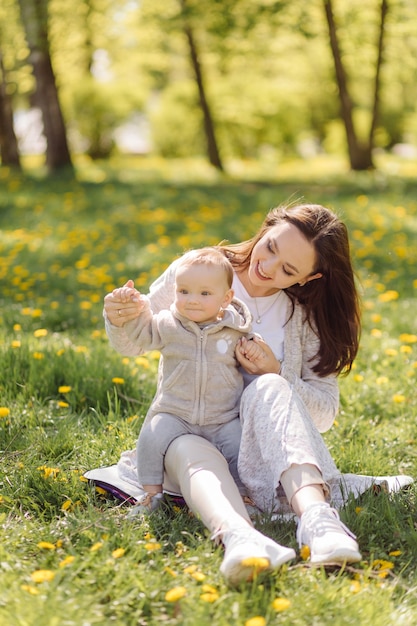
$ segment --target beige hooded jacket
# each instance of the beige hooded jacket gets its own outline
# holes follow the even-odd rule
[[[162,356],[160,362],[157,391],[147,415],[147,420],[157,413],[170,413],[178,416],[190,423],[200,425],[223,424],[237,417],[239,413],[239,404],[244,382],[234,353],[238,339],[249,334],[251,330],[251,315],[246,305],[235,297],[231,304],[225,310],[221,320],[203,327],[179,314],[173,305],[168,309],[153,315],[149,303],[138,318],[124,327],[128,339],[121,350],[117,340],[112,342],[113,332],[108,333],[113,347],[127,356],[134,356],[150,350],[159,350]]]

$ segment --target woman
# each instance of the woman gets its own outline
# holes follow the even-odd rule
[[[269,212],[259,232],[250,241],[221,247],[235,271],[233,286],[236,296],[245,302],[253,316],[255,330],[264,340],[256,339],[263,349],[263,360],[252,362],[249,357],[247,340],[242,338],[236,350],[236,356],[243,369],[246,385],[241,402],[242,437],[239,458],[239,473],[254,503],[262,510],[276,510],[280,502],[285,502],[298,518],[297,537],[300,545],[308,545],[313,563],[342,563],[359,561],[361,557],[355,537],[340,520],[337,511],[330,507],[332,485],[340,476],[320,434],[332,426],[338,407],[337,375],[349,372],[358,349],[360,326],[358,299],[350,257],[347,229],[334,213],[318,204],[276,208]],[[294,550],[279,545],[255,530],[223,457],[210,443],[194,435],[187,435],[174,440],[165,456],[166,489],[181,493],[190,508],[226,547],[221,571],[231,583],[249,579],[258,569],[274,569],[295,556]],[[133,281],[128,281],[123,300],[110,293],[105,298],[106,329],[112,345],[122,354],[132,354],[131,347],[141,306],[135,295]],[[151,287],[149,296],[153,312],[169,307],[174,298],[175,261]]]

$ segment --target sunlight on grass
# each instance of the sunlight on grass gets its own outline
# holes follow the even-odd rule
[[[362,300],[364,325],[360,353],[350,376],[341,380],[341,408],[334,428],[324,436],[341,471],[376,474],[417,474],[417,424],[416,420],[417,334],[415,315],[417,300],[417,196],[415,164],[382,159],[379,172],[350,175],[341,161],[317,159],[309,163],[231,163],[227,175],[221,176],[204,162],[122,159],[107,163],[77,162],[78,180],[45,180],[35,161],[29,177],[0,168],[0,300],[0,436],[2,460],[0,495],[2,596],[0,622],[11,626],[26,625],[86,624],[259,626],[268,624],[311,625],[312,615],[319,624],[413,624],[417,608],[417,578],[414,565],[417,553],[415,488],[395,497],[370,493],[348,504],[341,516],[358,536],[364,560],[354,568],[326,572],[310,567],[299,550],[297,561],[263,580],[261,576],[242,588],[229,590],[219,572],[223,552],[214,546],[201,523],[185,509],[171,506],[146,521],[125,519],[127,507],[90,488],[81,475],[89,468],[115,463],[122,451],[132,448],[155,390],[159,354],[154,352],[135,358],[123,358],[109,347],[103,328],[102,304],[105,293],[131,278],[143,293],[171,260],[188,248],[248,238],[257,229],[269,207],[298,198],[331,206],[347,222]],[[265,533],[297,549],[293,522],[262,520],[258,523]]]

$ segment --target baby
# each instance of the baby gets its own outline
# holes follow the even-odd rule
[[[233,269],[229,261],[218,248],[204,248],[186,253],[177,262],[175,278],[175,298],[170,310],[163,310],[156,314],[152,313],[148,300],[132,287],[122,287],[112,293],[122,301],[140,299],[142,310],[136,319],[125,326],[126,331],[140,354],[149,350],[158,350],[162,353],[157,391],[149,410],[137,441],[137,464],[139,481],[145,492],[131,514],[143,513],[155,510],[162,502],[164,459],[167,448],[174,439],[185,434],[196,434],[211,441],[228,461],[230,470],[243,497],[246,493],[237,471],[237,463],[240,439],[239,403],[243,387],[243,380],[235,354],[236,343],[243,336],[251,338],[251,315],[245,304],[235,298],[232,287]],[[254,361],[263,355],[262,347],[250,340],[246,357]]]

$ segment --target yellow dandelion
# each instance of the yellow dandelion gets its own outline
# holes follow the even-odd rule
[[[73,563],[75,559],[75,556],[71,555],[69,555],[63,559],[59,564],[59,567],[62,568],[67,566]]]
[[[371,330],[371,336],[377,338],[381,338],[382,334],[381,330],[375,328]]]
[[[44,358],[44,354],[40,352],[35,351],[33,354],[33,358],[37,360],[42,360]]]
[[[52,478],[56,478],[56,477],[59,472],[59,468],[55,468],[44,466],[40,466],[36,469],[43,472],[43,477],[46,479],[52,477]]]
[[[72,392],[72,387],[68,385],[63,385],[58,387],[58,392],[64,394],[69,393],[71,390]]]
[[[39,594],[39,590],[35,587],[31,585],[21,585],[21,588],[22,590],[27,592],[32,595],[37,595]]]
[[[166,601],[171,603],[179,601],[181,599],[186,595],[187,591],[185,587],[183,586],[177,586],[167,591],[165,595],[165,601]]]
[[[34,331],[33,336],[34,334],[34,337],[38,338],[47,336],[48,332],[47,329],[42,328]]]
[[[289,599],[280,597],[275,599],[272,603],[272,607],[275,611],[279,612],[287,610],[291,605],[291,601]]]
[[[21,346],[21,341],[19,340],[13,340],[11,343],[11,347],[14,348],[20,348]]]
[[[359,205],[363,207],[367,205],[369,201],[367,196],[364,194],[362,194],[357,196],[356,201]],[[359,232],[361,232],[360,230]]]
[[[69,499],[68,499],[62,504],[61,509],[63,511],[67,511],[71,508],[72,504],[72,501]]]
[[[264,557],[249,557],[242,560],[242,565],[245,566],[251,566],[257,568],[259,568],[259,570],[262,570],[269,566],[269,560]]]
[[[264,617],[260,616],[256,616],[251,618],[245,622],[245,626],[266,626],[266,620]]]
[[[394,563],[391,562],[383,559],[375,559],[372,563],[372,568],[380,571],[383,570],[390,570],[394,568]]]
[[[58,407],[61,408],[68,408],[70,406],[67,402],[63,401],[58,401],[57,404]]]
[[[301,559],[305,561],[309,559],[310,555],[310,549],[308,545],[303,545],[300,550],[300,555]]]
[[[116,548],[112,553],[112,557],[115,559],[121,558],[125,553],[125,549],[123,548]]]
[[[164,571],[168,573],[168,574],[174,578],[176,578],[178,576],[177,572],[176,572],[171,568],[169,566],[165,566],[164,569]]]
[[[90,552],[94,552],[100,550],[102,548],[103,544],[103,542],[96,542],[89,548]]]
[[[385,354],[388,356],[397,356],[398,352],[396,349],[392,348],[388,348],[385,350]]]
[[[0,418],[5,418],[9,416],[10,414],[10,409],[6,407],[0,407]]]
[[[155,541],[152,541],[145,544],[145,549],[150,552],[153,551],[157,551],[161,549],[161,544]]]
[[[352,580],[350,586],[350,591],[353,593],[357,593],[359,592],[361,588],[361,582],[360,584],[359,580]]]
[[[199,571],[197,571],[190,575],[198,582],[202,582],[206,578],[205,574]]]
[[[13,330],[17,332],[21,331],[22,329],[21,325],[18,323],[17,323],[13,325]]]
[[[393,290],[387,290],[379,295],[378,298],[379,301],[385,303],[391,302],[396,300],[399,298],[399,294],[397,291]]]
[[[138,357],[135,359],[135,363],[140,366],[144,368],[149,368],[149,362],[147,358],[143,357]]]
[[[358,505],[355,509],[356,514],[359,515],[363,509],[363,508],[359,506]]]
[[[33,572],[31,575],[32,580],[36,583],[51,582],[54,578],[55,574],[54,572],[50,570],[41,569]]]
[[[399,338],[401,339],[399,340],[405,343],[416,343],[417,341],[417,335],[413,334],[406,333],[402,333]]]
[[[402,345],[400,348],[400,352],[404,354],[408,354],[412,353],[412,349],[411,346],[407,345]]]
[[[216,594],[218,593],[217,589],[213,586],[208,584],[204,584],[201,589],[202,589],[203,592],[212,594]]]
[[[209,592],[204,592],[200,595],[200,599],[204,602],[209,603],[214,603],[219,597],[219,596],[217,592],[213,593]]]
[[[49,550],[55,550],[56,548],[56,547],[53,543],[45,541],[42,541],[38,543],[37,546],[38,547],[42,549]]]
[[[362,382],[364,380],[364,376],[361,374],[355,374],[354,377],[353,377],[356,382]]]
[[[118,377],[113,377],[112,380],[113,383],[116,384],[121,384],[121,385],[125,383],[125,382],[124,378]]]
[[[389,556],[400,556],[402,553],[402,551],[400,550],[389,551]]]
[[[401,404],[405,402],[406,401],[406,397],[402,394],[394,394],[392,397],[392,401],[395,403]]]
[[[386,376],[379,376],[378,378],[377,376],[376,383],[379,385],[383,385],[388,383],[389,382],[389,378]]]
[[[190,574],[194,573],[198,569],[197,565],[193,564],[193,565],[188,566],[183,569],[184,573]]]

